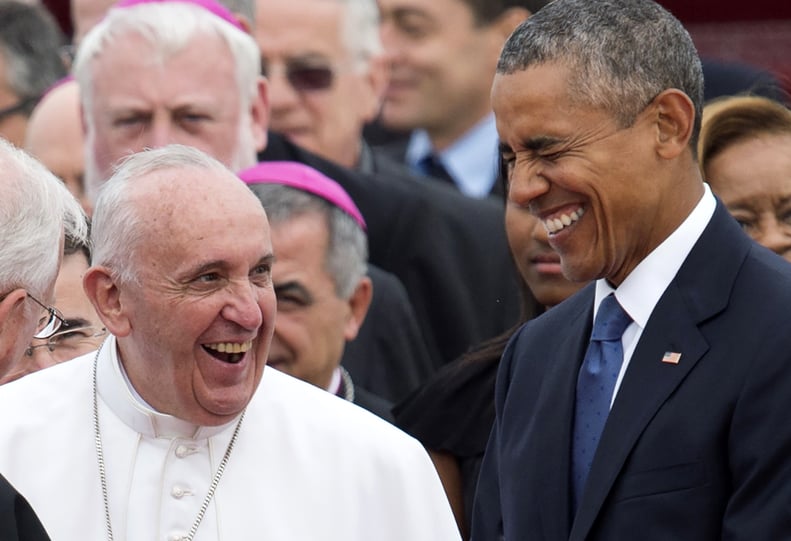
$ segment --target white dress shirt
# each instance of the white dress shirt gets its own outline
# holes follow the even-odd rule
[[[601,301],[609,294],[614,292],[617,300],[623,309],[629,314],[633,321],[625,330],[622,337],[624,358],[611,401],[611,406],[614,401],[637,344],[655,307],[713,216],[716,206],[716,201],[708,185],[704,183],[704,194],[691,213],[674,232],[641,261],[616,290],[604,279],[597,279],[594,304],[594,319]]]

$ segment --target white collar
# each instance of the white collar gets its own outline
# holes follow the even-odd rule
[[[167,414],[159,413],[145,403],[129,381],[118,354],[116,337],[109,334],[98,351],[97,388],[99,396],[119,419],[135,431],[144,436],[156,438],[186,438],[195,440],[206,439],[226,430],[234,428],[238,418],[235,418],[228,423],[217,426],[199,426]]]
[[[716,206],[716,201],[708,185],[704,183],[704,194],[687,218],[680,224],[678,228],[637,265],[617,289],[616,296],[618,302],[640,328],[644,329],[654,308],[675,276],[713,216]],[[596,281],[596,291],[594,305],[594,316],[602,300],[610,293],[615,291],[604,278]]]

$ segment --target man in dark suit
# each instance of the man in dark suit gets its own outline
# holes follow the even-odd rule
[[[473,514],[473,540],[739,540],[791,538],[791,426],[786,419],[791,403],[791,265],[749,240],[700,178],[695,151],[703,92],[701,65],[689,36],[677,20],[651,0],[555,0],[517,29],[503,49],[491,96],[510,182],[509,204],[523,206],[543,221],[566,276],[578,281],[597,280],[565,302],[525,325],[511,340],[502,360],[496,390],[496,420],[482,467]],[[601,322],[608,313],[619,313],[607,329]]]

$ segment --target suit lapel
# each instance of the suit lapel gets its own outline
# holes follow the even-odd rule
[[[618,476],[632,448],[647,424],[709,347],[685,310],[676,288],[671,288],[664,296],[651,318],[634,353],[608,419],[590,471],[588,480],[574,525],[571,539],[583,539],[592,525],[606,497]],[[677,365],[662,361],[664,353],[669,351],[682,354]]]
[[[710,223],[654,309],[633,355],[602,435],[569,540],[583,540],[588,535],[603,504],[633,447],[653,417],[710,347],[698,328],[699,323],[721,311],[726,305],[731,287],[749,247],[749,241],[738,228],[720,203]],[[680,353],[679,363],[663,362],[665,352]]]

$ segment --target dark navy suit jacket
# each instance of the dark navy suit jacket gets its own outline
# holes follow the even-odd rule
[[[482,467],[473,514],[472,537],[474,541],[580,540],[748,540],[791,539],[791,265],[747,238],[719,201],[715,214],[655,308],[639,340],[603,432],[576,516],[572,516],[569,467],[576,378],[592,327],[593,284],[525,326],[513,337],[502,358],[496,388],[496,419]],[[678,365],[661,361],[667,351],[681,353]]]

